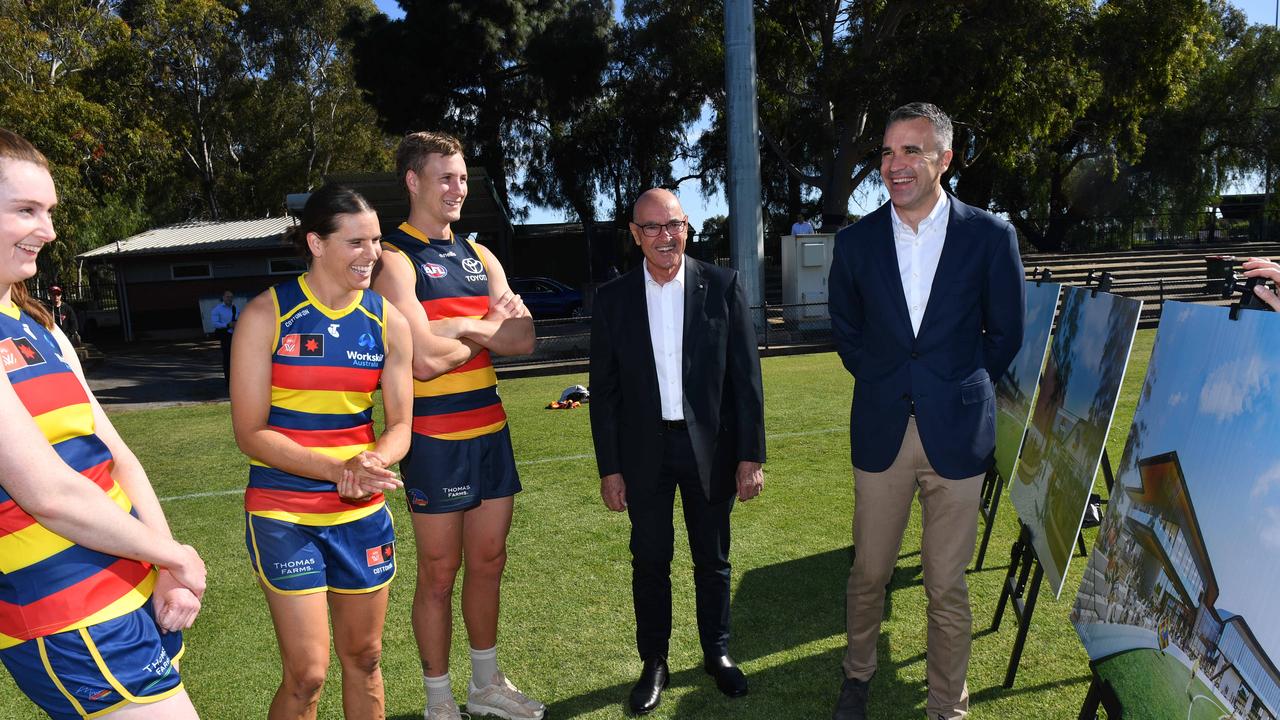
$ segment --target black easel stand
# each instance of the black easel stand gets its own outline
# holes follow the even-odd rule
[[[1092,678],[1084,703],[1078,716],[1078,720],[1097,720],[1099,707],[1107,711],[1108,720],[1121,720],[1123,716],[1123,709],[1109,682],[1099,677],[1094,664],[1090,663]]]
[[[981,502],[979,512],[984,521],[984,530],[975,565],[975,570],[982,570],[985,555],[993,529],[994,523],[1005,482],[993,466],[987,472],[983,482]]]
[[[1089,500],[1091,504],[1096,502],[1102,505],[1106,505],[1114,486],[1114,476],[1108,453],[1104,448],[1100,464],[1108,494],[1108,499],[1103,499],[1095,493],[1091,493]],[[1088,552],[1084,542],[1083,533],[1085,529],[1096,527],[1101,524],[1101,517],[1096,521],[1091,521],[1087,516],[1082,524],[1080,533],[1077,537],[1077,546],[1082,557],[1087,557]]]
[[[1022,523],[1019,537],[1011,549],[1011,560],[991,628],[992,632],[998,631],[1006,605],[1011,599],[1014,615],[1020,622],[1003,685],[1007,689],[1012,689],[1036,604],[1043,575],[1043,570],[1035,555],[1031,540],[1030,529]]]
[[[1242,277],[1237,280],[1233,272],[1229,268],[1223,283],[1222,297],[1225,299],[1230,298],[1236,293],[1240,293],[1240,298],[1230,307],[1229,316],[1230,320],[1238,320],[1240,309],[1254,309],[1268,311],[1272,309],[1254,294],[1254,288],[1259,285],[1267,286],[1263,277],[1244,278]]]

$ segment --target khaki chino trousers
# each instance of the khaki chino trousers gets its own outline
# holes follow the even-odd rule
[[[897,562],[904,530],[909,520],[913,498],[919,491],[923,531],[921,557],[927,603],[927,711],[929,720],[963,718],[969,709],[966,675],[970,652],[972,619],[965,572],[975,546],[982,475],[958,480],[944,478],[934,471],[924,453],[914,417],[910,417],[899,452],[892,465],[883,472],[868,472],[855,467],[853,533],[856,552],[847,587],[847,619],[848,645],[843,664],[846,677],[867,681],[877,670],[876,650],[883,614],[887,587]]]

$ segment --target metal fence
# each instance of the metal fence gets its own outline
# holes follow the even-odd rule
[[[794,346],[807,347],[819,347],[831,344],[831,328],[826,303],[796,304],[766,304],[751,308],[757,331],[758,346],[765,350]],[[589,358],[590,318],[535,320],[536,343],[534,352],[528,355],[494,358],[494,364],[500,367],[513,367],[549,363],[583,361]]]

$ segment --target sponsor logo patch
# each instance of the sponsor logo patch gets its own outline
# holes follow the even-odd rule
[[[296,357],[324,357],[324,334],[315,334],[291,334],[283,336],[281,340],[280,349],[277,354],[281,356]]]
[[[444,277],[449,273],[445,266],[429,262],[422,265],[424,271],[428,278],[439,279]]]
[[[376,344],[374,337],[368,333],[362,333],[358,339],[357,344],[358,346],[369,350],[373,350]]]
[[[467,273],[476,274],[483,273],[484,267],[481,261],[475,258],[465,258],[461,263],[463,268]]]
[[[327,331],[329,335],[335,338],[340,338],[339,329],[339,323],[332,323],[328,326]]]
[[[26,338],[18,337],[0,340],[0,364],[5,372],[9,372],[26,367],[43,364],[45,359],[36,347]]]
[[[393,544],[386,544],[379,547],[366,548],[366,562],[368,567],[372,567],[390,562],[394,554],[394,548]]]

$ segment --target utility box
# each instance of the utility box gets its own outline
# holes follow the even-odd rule
[[[802,305],[787,315],[802,321],[816,321],[820,323],[828,320],[828,276],[832,262],[835,234],[782,235],[781,243],[783,302],[789,305]]]

